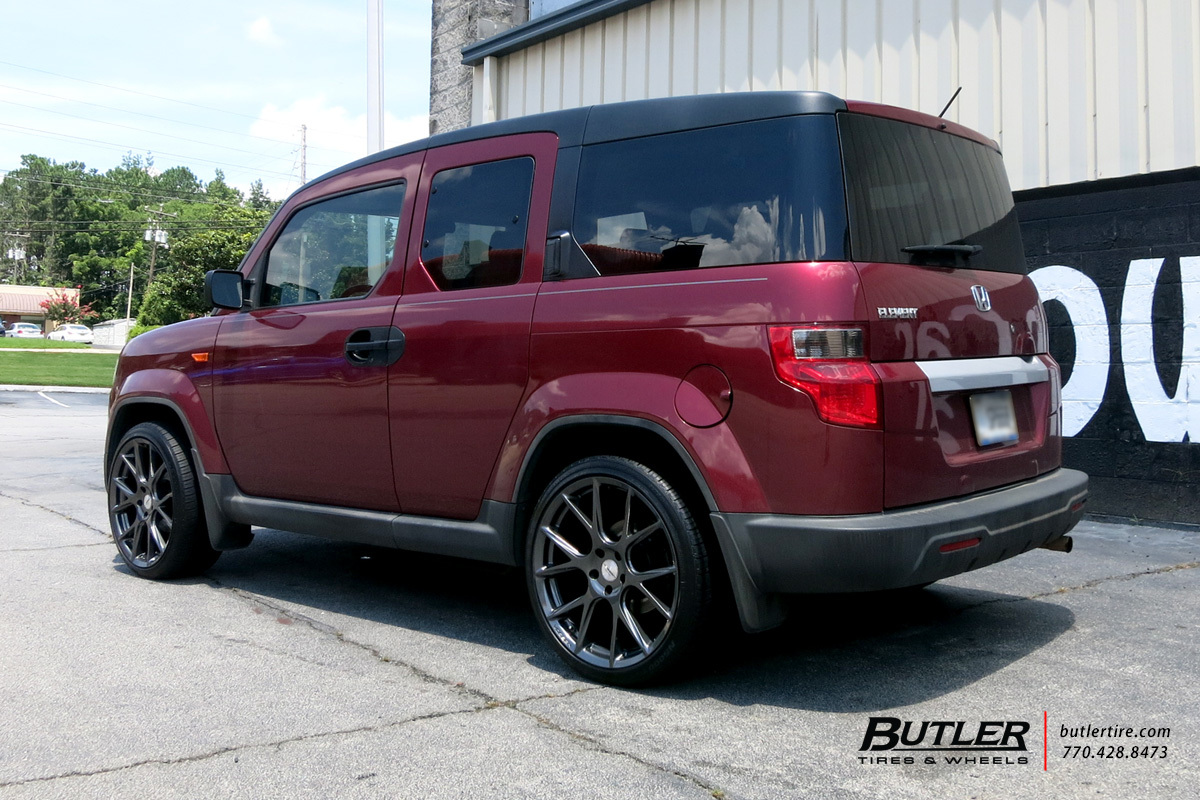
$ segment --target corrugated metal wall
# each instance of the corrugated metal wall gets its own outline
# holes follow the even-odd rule
[[[1000,141],[1014,190],[1200,165],[1200,0],[655,0],[645,5],[476,67],[473,122],[603,102],[697,93],[781,89],[821,89],[852,99],[867,99],[938,113],[960,84],[964,90],[947,115]]]

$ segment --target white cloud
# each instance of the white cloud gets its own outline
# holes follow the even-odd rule
[[[258,43],[274,47],[280,46],[283,42],[275,32],[269,18],[264,16],[256,20],[248,26],[247,35],[250,40]]]
[[[366,114],[351,115],[343,106],[331,104],[323,94],[299,99],[285,108],[268,103],[250,129],[250,134],[274,138],[288,138],[296,142],[296,166],[293,180],[264,178],[264,184],[273,198],[280,199],[299,187],[299,149],[301,124],[306,126],[307,161],[306,178],[310,180],[326,172],[365,155],[367,151]],[[386,146],[391,147],[428,136],[428,114],[421,114],[400,118],[385,112],[384,126]]]

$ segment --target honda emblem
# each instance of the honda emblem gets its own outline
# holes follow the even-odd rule
[[[989,294],[985,286],[981,285],[975,285],[971,287],[971,292],[977,309],[981,312],[987,312],[991,310],[991,303]]]

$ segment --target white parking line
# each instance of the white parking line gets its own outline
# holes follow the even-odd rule
[[[39,396],[48,401],[65,408],[69,408],[70,406],[55,399],[50,397],[43,392],[38,392]]]

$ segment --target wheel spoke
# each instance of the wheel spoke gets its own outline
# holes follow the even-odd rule
[[[127,492],[127,496],[119,500],[119,502],[111,508],[112,512],[118,513],[136,505],[137,501],[135,496],[131,493]]]
[[[164,527],[168,537],[173,528],[173,521],[170,516],[169,516],[160,509],[156,509],[157,520],[156,525]]]
[[[124,484],[120,478],[114,477],[112,485],[127,496],[131,497],[136,494],[136,490],[130,488]]]
[[[155,557],[162,554],[166,547],[166,543],[161,534],[155,521],[152,516],[147,522],[146,526],[149,533],[149,537],[156,549]],[[148,562],[152,560],[148,542],[146,558]]]
[[[579,520],[593,536],[597,533],[591,518],[582,511],[568,495],[564,493],[560,496],[563,501]]]
[[[132,527],[132,539],[131,554],[135,559],[139,554],[144,552],[143,547],[145,546],[147,530],[146,520],[139,513],[135,522]]]
[[[620,617],[625,626],[633,636],[639,646],[645,655],[649,655],[651,647],[651,645],[641,627],[628,608],[624,603],[620,603]]]
[[[584,554],[582,553],[556,531],[548,526],[543,526],[541,530],[543,534],[549,540],[557,547],[571,558],[576,559],[582,558]]]
[[[544,565],[538,568],[535,572],[535,577],[542,579],[563,575],[572,572],[580,570],[581,568],[572,563],[568,562],[567,563],[551,565]]]
[[[629,572],[634,584],[638,585],[657,578],[675,574],[678,569],[673,565],[644,571],[637,571],[631,568]]]
[[[574,653],[578,654],[583,648],[585,644],[585,636],[592,619],[594,611],[599,601],[599,598],[585,595],[583,597],[586,603],[580,624],[577,629]]]
[[[640,584],[636,584],[638,589],[655,607],[662,616],[669,622],[673,617],[673,612],[664,603],[644,586],[644,585]]]
[[[616,652],[620,621],[619,615],[614,607],[614,612],[612,615],[612,623],[610,635],[609,650],[609,667],[614,669],[617,653]]]
[[[632,523],[631,515],[632,513],[632,507],[633,491],[631,487],[626,487],[626,495],[623,524],[621,529],[622,543],[627,544],[623,541],[629,536]]]
[[[563,604],[552,610],[547,615],[547,619],[556,620],[565,616],[581,606],[587,598],[587,594],[583,594],[573,600]]]
[[[626,552],[652,534],[662,529],[662,525],[661,520],[657,520],[646,527],[631,534],[623,544]]]
[[[147,474],[143,460],[143,447],[140,443],[134,446],[134,452],[135,474],[139,481],[145,480]]]
[[[148,481],[153,484],[162,478],[166,470],[166,465],[164,461],[158,468],[154,470],[152,475]]]
[[[605,540],[605,529],[603,525],[600,492],[600,482],[598,478],[592,478],[592,531],[595,536],[601,540]]]
[[[128,453],[121,453],[121,459],[125,466],[130,477],[137,481],[139,477],[136,465]]]

